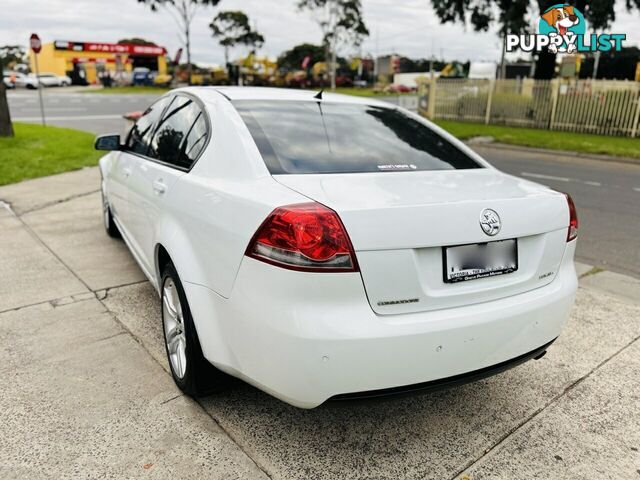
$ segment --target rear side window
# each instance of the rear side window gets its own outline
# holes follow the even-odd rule
[[[203,113],[200,114],[195,122],[188,135],[186,141],[182,155],[183,155],[186,162],[190,162],[192,164],[197,158],[204,147],[208,138],[207,124]]]
[[[354,173],[367,172],[414,171],[483,168],[478,163],[447,140],[420,122],[393,108],[341,103],[300,101],[265,101],[244,100],[233,102],[248,128],[272,174]]]
[[[172,97],[163,97],[150,106],[138,120],[132,128],[127,139],[127,149],[138,154],[146,155],[156,123],[160,118],[164,109],[171,101]]]
[[[206,143],[207,135],[207,127],[204,115],[198,105],[193,99],[183,96],[177,96],[171,104],[158,124],[147,155],[153,158],[180,168],[189,169]]]

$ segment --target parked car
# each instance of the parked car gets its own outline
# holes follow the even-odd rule
[[[400,84],[390,84],[384,88],[384,92],[387,93],[409,93],[413,91],[415,91],[416,90],[406,85]]]
[[[36,88],[37,84],[35,78],[31,77],[26,74],[18,72],[14,72],[14,79],[15,77],[14,83],[16,87],[27,88]],[[33,87],[27,86],[32,82]]]
[[[7,89],[11,89],[15,88],[15,75],[10,72],[3,72],[3,82],[5,86]]]
[[[153,84],[153,75],[150,69],[143,67],[134,68],[132,76],[132,84],[135,86],[147,86]]]
[[[72,82],[70,77],[66,76],[59,76],[52,73],[42,73],[37,76],[34,74],[20,74],[16,79],[16,86],[23,87],[30,89],[37,89],[39,80],[43,87],[63,87],[70,86]]]
[[[295,406],[309,409],[328,401],[445,387],[483,378],[542,355],[561,332],[573,303],[578,283],[573,261],[579,222],[570,196],[499,171],[461,142],[427,120],[401,108],[373,99],[296,90],[221,87],[175,89],[157,100],[140,117],[122,144],[118,134],[97,137],[96,149],[111,151],[99,160],[105,229],[112,236],[121,236],[159,295],[166,353],[175,383],[187,394],[200,395],[223,388],[231,374]]]
[[[338,87],[342,87],[346,88],[354,86],[353,85],[353,81],[351,77],[344,75],[337,75],[336,78],[336,86]]]

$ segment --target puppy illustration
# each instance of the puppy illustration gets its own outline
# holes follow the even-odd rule
[[[565,5],[561,7],[553,8],[541,15],[542,19],[546,21],[549,25],[555,29],[557,33],[556,35],[565,36],[574,36],[573,32],[569,31],[569,28],[578,24],[580,20],[575,14],[573,6]],[[570,53],[576,52],[577,48],[575,44],[569,44],[568,48],[562,47],[559,50],[557,45],[552,42],[549,46],[549,51],[556,54],[558,51]],[[553,32],[550,36],[554,36]]]

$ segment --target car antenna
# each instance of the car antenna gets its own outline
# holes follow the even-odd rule
[[[316,99],[321,100],[323,99],[322,95],[323,97],[324,88],[322,88],[314,97]]]

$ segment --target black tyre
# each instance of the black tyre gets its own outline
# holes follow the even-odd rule
[[[104,226],[107,233],[110,237],[115,238],[121,238],[121,234],[118,228],[113,219],[109,204],[102,192],[103,219]]]
[[[161,285],[161,302],[162,320],[166,352],[172,375],[177,386],[186,394],[192,396],[202,396],[223,390],[228,386],[230,378],[212,365],[204,358],[187,300],[181,282],[173,264],[168,263],[163,270]]]

